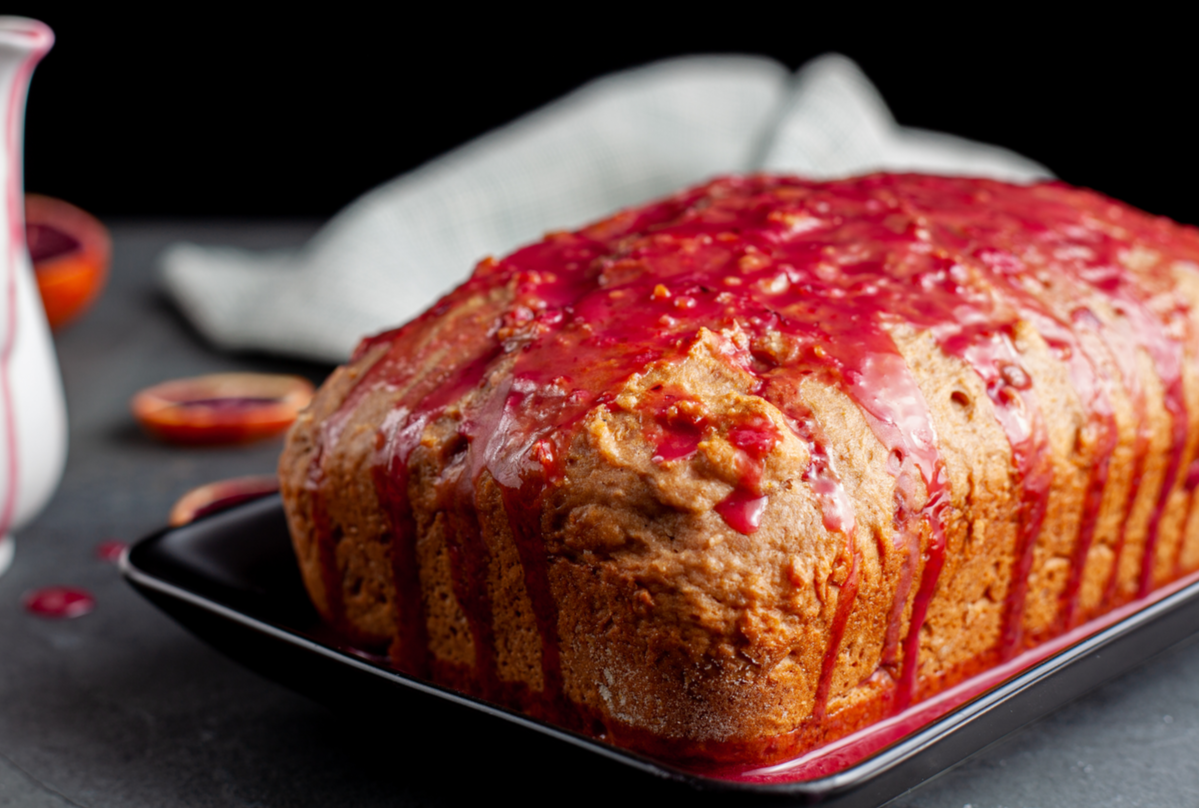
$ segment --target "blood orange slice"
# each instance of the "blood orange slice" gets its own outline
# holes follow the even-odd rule
[[[92,304],[102,290],[107,279],[111,256],[111,240],[107,229],[91,215],[64,201],[36,194],[29,194],[25,196],[26,236],[38,286],[51,328],[56,329],[76,318]]]
[[[279,491],[279,479],[273,475],[260,475],[227,479],[206,484],[191,490],[181,497],[172,507],[169,518],[169,525],[175,527],[185,525],[202,516],[225,509],[252,499]]]
[[[140,391],[131,402],[132,413],[146,431],[158,438],[178,444],[224,444],[248,442],[276,435],[287,429],[311,399],[314,387],[306,380],[293,376],[245,373],[226,373],[169,381]]]

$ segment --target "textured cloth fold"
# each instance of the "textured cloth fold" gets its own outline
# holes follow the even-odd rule
[[[408,321],[465,278],[483,256],[503,254],[552,230],[575,227],[619,209],[719,175],[763,169],[826,178],[886,169],[984,176],[1020,182],[1052,176],[1044,167],[1007,150],[944,134],[898,127],[879,93],[851,60],[830,54],[807,64],[793,76],[777,62],[757,57],[707,56],[672,59],[598,79],[553,103],[371,191],[339,213],[305,247],[293,253],[259,253],[186,244],[171,245],[160,258],[164,287],[200,332],[221,349],[257,350],[337,362],[345,360],[361,337]]]

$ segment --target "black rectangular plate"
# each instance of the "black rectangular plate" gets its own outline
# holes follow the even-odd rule
[[[211,515],[185,527],[162,530],[135,544],[122,559],[122,575],[144,596],[212,646],[259,673],[316,700],[343,711],[378,713],[380,706],[402,704],[408,716],[455,715],[455,723],[478,726],[462,733],[494,735],[497,748],[507,745],[504,735],[520,733],[483,716],[500,718],[662,778],[714,792],[709,798],[757,795],[756,801],[860,805],[881,803],[913,787],[977,751],[1197,632],[1198,585],[1194,580],[1028,668],[869,757],[841,771],[811,780],[767,783],[721,779],[688,772],[623,749],[616,748],[389,669],[384,658],[344,646],[323,627],[306,594],[296,564],[279,496],[273,495]],[[476,711],[456,709],[445,701]]]

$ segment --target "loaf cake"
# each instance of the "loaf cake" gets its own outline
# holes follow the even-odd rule
[[[300,567],[313,602],[326,621],[357,646],[386,649],[396,669],[674,763],[766,763],[794,756],[873,722],[1197,569],[1197,231],[1060,182],[1021,186],[979,179],[879,174],[829,183],[767,175],[725,177],[479,264],[470,279],[409,324],[363,341],[349,362],[335,371],[291,430],[279,465],[283,497]]]

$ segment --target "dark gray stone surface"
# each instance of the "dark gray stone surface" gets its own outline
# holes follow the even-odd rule
[[[706,803],[706,797],[506,725],[480,722],[459,713],[394,720],[341,717],[243,669],[196,640],[130,589],[112,565],[94,558],[95,545],[106,538],[135,539],[161,526],[173,501],[190,487],[222,477],[272,471],[279,442],[229,449],[171,449],[143,437],[129,415],[127,401],[138,388],[169,378],[225,370],[290,371],[321,380],[328,368],[272,358],[222,355],[206,347],[154,288],[154,256],[176,238],[263,248],[299,244],[313,229],[305,224],[127,224],[115,226],[116,253],[110,286],[96,309],[56,338],[70,408],[71,442],[66,478],[45,513],[18,535],[15,565],[0,582],[0,806],[133,805],[672,804]],[[1197,646],[1193,639],[895,800],[894,805],[1197,805]],[[98,599],[95,613],[71,621],[49,621],[25,614],[19,605],[23,592],[49,584],[72,584],[90,589]]]

